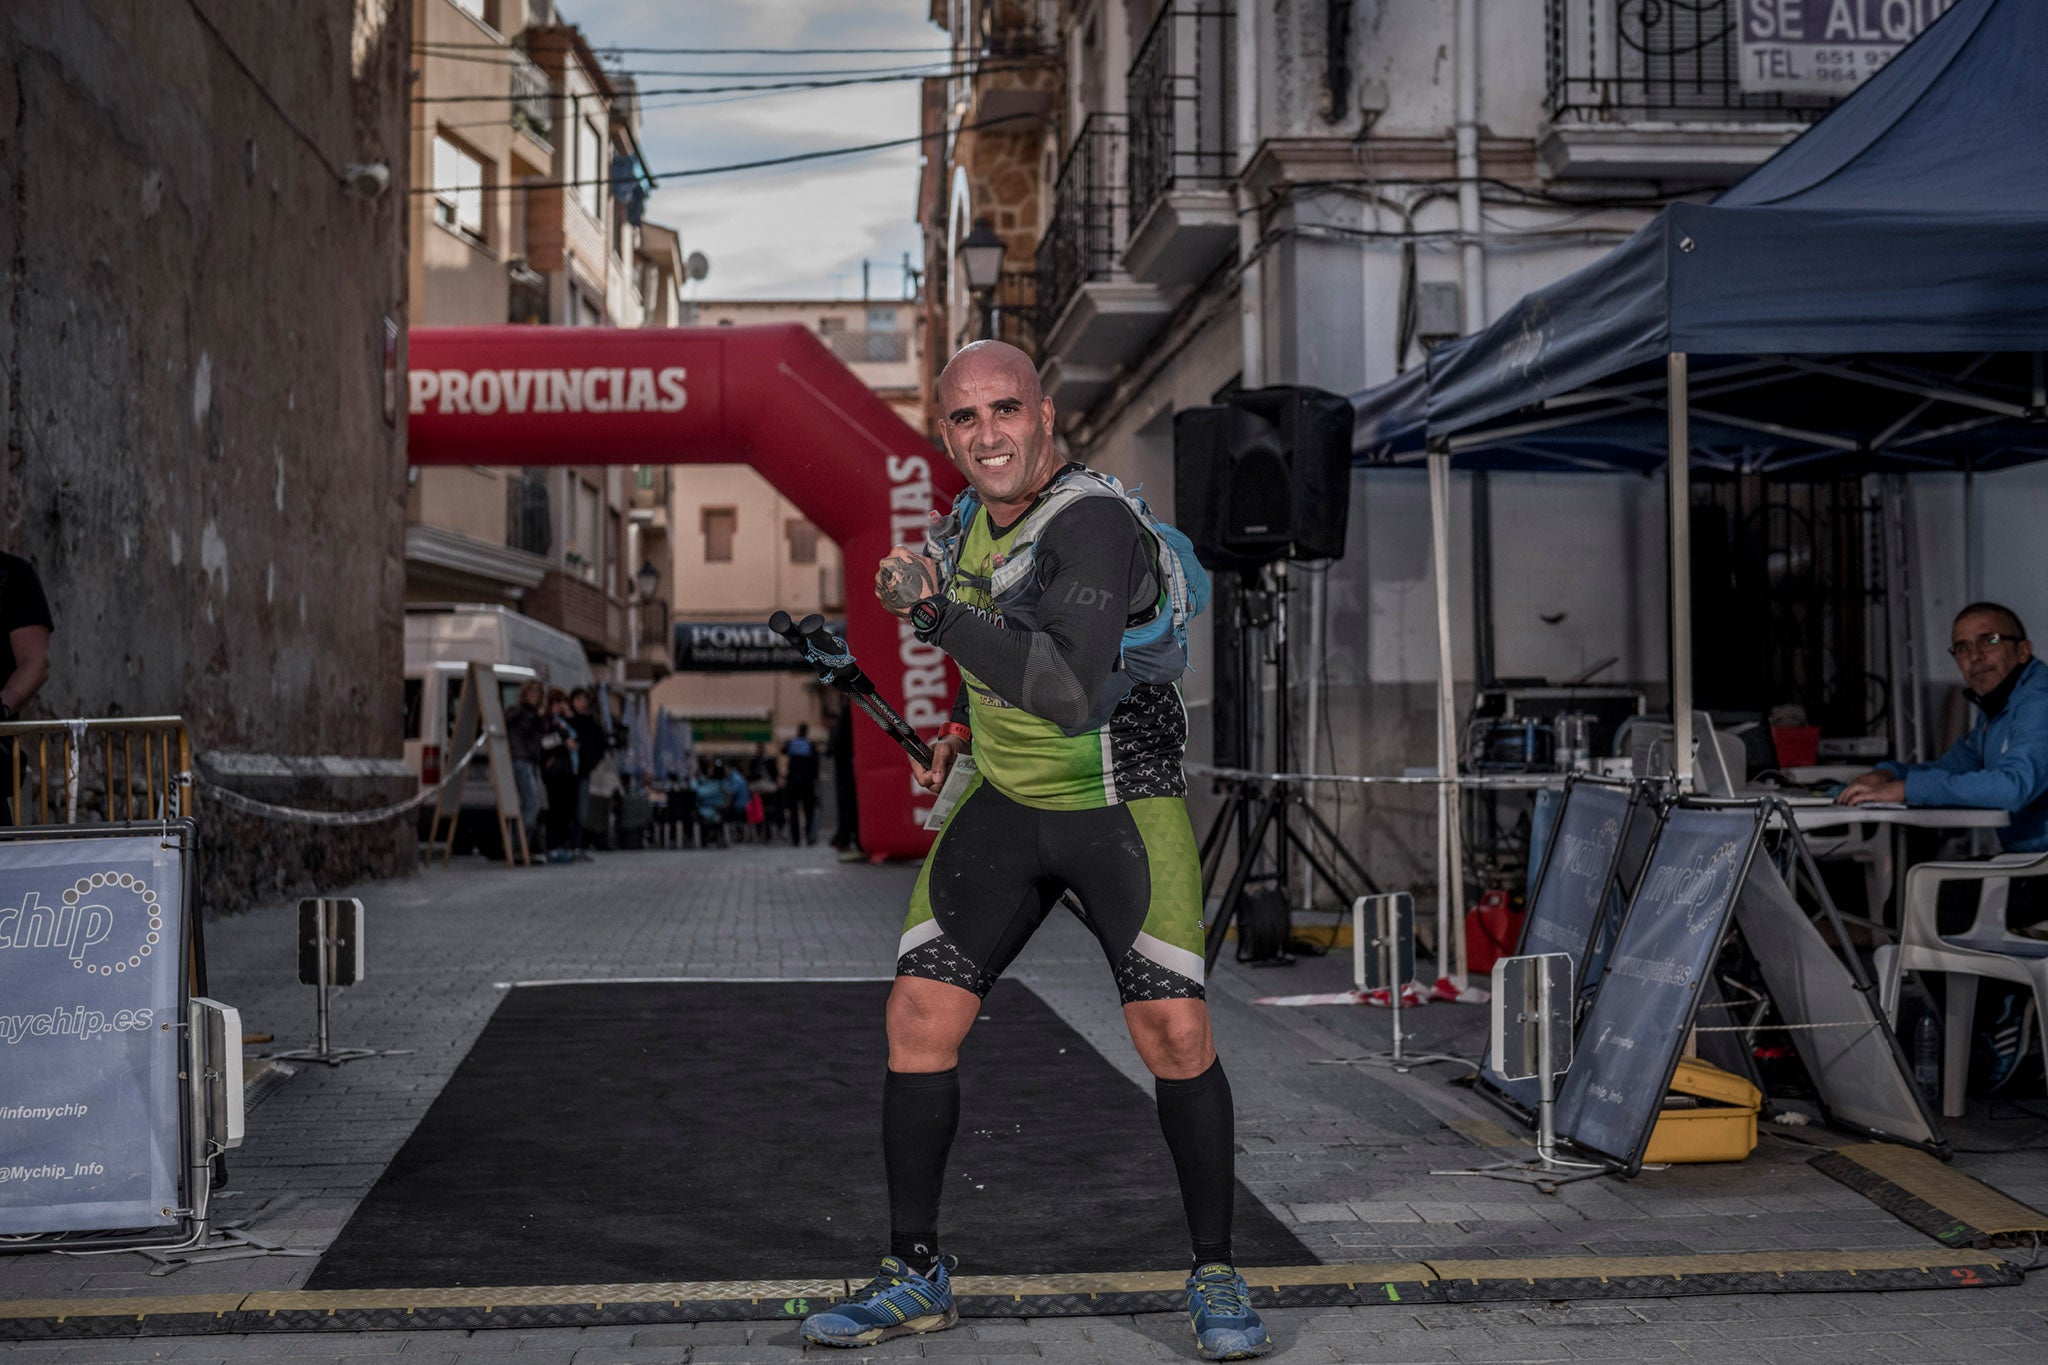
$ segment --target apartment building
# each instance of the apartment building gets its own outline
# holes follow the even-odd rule
[[[674,584],[673,643],[677,669],[653,685],[651,702],[690,724],[701,753],[749,754],[757,742],[777,747],[801,723],[810,723],[814,734],[824,734],[825,710],[820,687],[809,670],[785,667],[736,667],[724,650],[697,648],[703,642],[722,639],[718,626],[760,628],[779,609],[798,619],[815,612],[843,621],[846,584],[838,548],[749,465],[694,465],[687,481],[674,483],[669,508],[670,582]]]
[[[694,300],[684,306],[694,326],[738,326],[796,322],[814,331],[840,361],[913,426],[922,428],[925,407],[923,309],[919,300]]]
[[[1669,5],[1586,0],[934,0],[961,74],[925,85],[923,118],[936,141],[917,194],[925,243],[930,372],[983,326],[1031,351],[1074,456],[1145,487],[1155,506],[1173,506],[1173,414],[1233,388],[1295,383],[1354,394],[1417,366],[1436,342],[1481,328],[1521,295],[1599,257],[1674,197],[1708,194],[1752,169],[1831,106],[1831,97],[1746,89],[1740,75],[1736,0]],[[1663,489],[1642,477],[1595,474],[1572,480],[1456,475],[1456,671],[1461,681],[1586,676],[1660,692],[1665,672]],[[1354,469],[1348,553],[1292,577],[1296,736],[1317,735],[1274,766],[1385,774],[1436,762],[1431,705],[1437,669],[1425,480],[1420,472]],[[1393,886],[1428,881],[1429,803],[1395,794],[1351,799],[1346,831],[1376,834],[1367,866]],[[1220,649],[1237,643],[1228,593],[1198,635],[1188,693],[1195,758],[1209,755]],[[974,298],[959,266],[960,245],[983,219],[1006,245],[1000,288]]]
[[[637,93],[630,78],[605,66],[550,0],[419,0],[413,9],[416,109],[412,134],[415,185],[434,191],[412,196],[410,280],[414,325],[675,326],[681,321],[682,251],[675,230],[635,220],[647,186],[637,143]],[[666,669],[666,622],[648,625],[666,563],[668,471],[627,468],[472,468],[415,469],[407,505],[406,600],[500,602],[579,638],[602,676],[646,681]]]
[[[844,612],[845,578],[839,549],[750,466],[695,466],[687,485],[674,485],[669,517],[678,671],[656,686],[652,700],[690,722],[698,744],[707,752],[745,753],[758,741],[778,745],[802,721],[821,734],[825,716],[819,688],[809,674],[790,670],[730,671],[720,662],[707,663],[688,646],[707,626],[758,626],[780,609],[797,618],[816,611],[832,618]],[[922,304],[917,300],[840,300],[699,300],[684,305],[692,326],[709,327],[798,323],[811,331],[914,428],[924,424]]]

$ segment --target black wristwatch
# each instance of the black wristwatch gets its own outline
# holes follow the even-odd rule
[[[17,713],[13,708],[0,700],[0,723],[12,722],[16,719]]]
[[[909,618],[916,638],[922,643],[930,643],[942,624],[946,599],[938,596],[928,596],[915,603],[909,611]]]

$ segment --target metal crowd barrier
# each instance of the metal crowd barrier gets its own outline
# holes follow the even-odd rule
[[[93,767],[98,766],[104,802],[97,814],[106,821],[169,820],[189,812],[186,791],[192,782],[193,756],[190,735],[181,716],[155,716],[0,723],[0,745],[5,747],[9,801],[6,823],[16,825],[77,824]],[[31,801],[24,801],[25,780],[32,779]]]

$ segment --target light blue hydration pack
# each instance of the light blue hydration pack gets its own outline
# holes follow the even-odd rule
[[[960,583],[987,591],[1003,619],[1025,629],[1037,629],[1037,604],[1042,591],[1036,577],[1035,548],[1045,529],[1062,510],[1081,498],[1114,496],[1125,504],[1154,543],[1154,571],[1165,597],[1164,607],[1125,627],[1118,662],[1132,683],[1173,683],[1188,670],[1187,634],[1189,621],[1209,606],[1212,584],[1187,535],[1155,515],[1137,490],[1126,490],[1116,478],[1075,463],[1064,467],[1012,535],[1010,547],[988,580],[960,572],[958,559],[969,528],[982,505],[971,488],[958,495],[948,516],[935,522],[927,534],[925,554],[939,565],[942,584]]]

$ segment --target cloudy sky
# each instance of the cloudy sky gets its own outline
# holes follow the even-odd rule
[[[886,74],[942,60],[946,35],[927,21],[930,0],[562,0],[562,17],[580,26],[593,47],[700,49],[695,52],[622,54],[619,61],[635,73],[644,92],[642,146],[651,170],[662,173],[912,136],[918,132],[918,83],[902,80],[812,91],[662,96],[657,90],[803,79],[787,73],[858,70]],[[914,216],[919,156],[914,146],[784,167],[693,178],[664,178],[653,195],[647,216],[680,229],[685,251],[703,251],[711,262],[709,277],[697,289],[701,298],[859,297],[863,256],[872,261],[876,297],[900,296],[903,252],[919,253]],[[819,49],[803,54],[705,54],[711,48]],[[848,48],[907,49],[890,53],[847,53]]]

